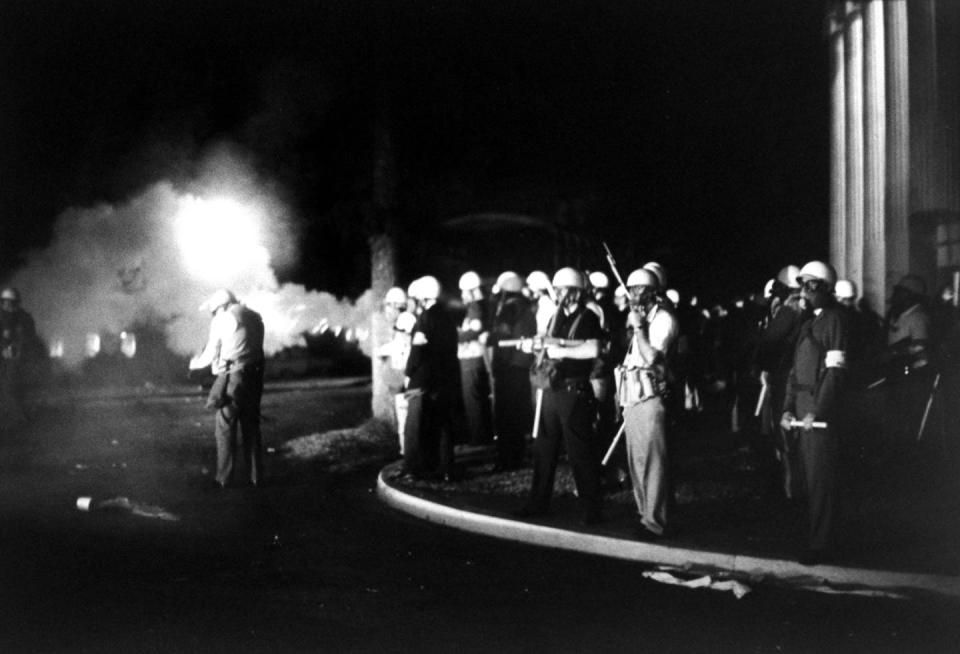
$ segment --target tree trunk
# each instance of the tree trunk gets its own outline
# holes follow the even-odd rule
[[[366,223],[371,261],[371,286],[374,296],[382,301],[388,289],[396,284],[396,250],[393,235],[393,211],[395,207],[395,166],[393,150],[389,132],[381,120],[375,125],[372,179],[372,197],[366,213]],[[392,324],[388,324],[382,311],[374,311],[372,318],[371,330],[372,358],[372,414],[375,419],[381,420],[396,428],[396,421],[393,395],[386,384],[386,367],[390,364],[376,355],[378,348],[392,337]]]

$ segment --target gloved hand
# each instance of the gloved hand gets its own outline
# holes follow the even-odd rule
[[[782,417],[780,423],[781,428],[786,431],[793,429],[791,423],[797,418],[791,412],[787,411],[782,414]]]
[[[816,417],[811,413],[807,413],[803,419],[803,427],[802,427],[804,431],[811,431],[813,428],[813,423]]]

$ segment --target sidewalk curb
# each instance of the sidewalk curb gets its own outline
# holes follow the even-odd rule
[[[920,574],[827,565],[805,566],[791,560],[767,558],[688,548],[681,546],[652,543],[569,530],[459,509],[407,493],[387,483],[381,470],[377,480],[377,496],[385,503],[395,509],[429,522],[487,536],[542,546],[658,565],[697,570],[709,569],[723,571],[737,577],[754,579],[773,578],[795,585],[869,588],[895,593],[920,591],[960,600],[960,576]]]

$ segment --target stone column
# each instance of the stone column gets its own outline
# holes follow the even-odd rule
[[[885,2],[885,27],[887,82],[887,147],[886,254],[886,276],[884,289],[873,309],[883,312],[888,291],[908,271],[910,250],[908,225],[910,192],[910,93],[907,1]]]
[[[886,186],[886,108],[884,0],[869,0],[863,4],[864,64],[864,201],[862,294],[875,306],[884,299],[886,259],[885,252]]]
[[[844,270],[846,277],[862,288],[863,266],[864,169],[863,34],[863,4],[848,0],[845,4],[845,19],[846,25],[844,42],[846,93],[846,228],[847,244]]]
[[[830,194],[830,260],[841,277],[846,277],[846,193],[846,117],[844,40],[845,14],[843,2],[837,2],[832,5],[828,18],[828,41],[831,69],[831,130],[830,165],[831,171]]]

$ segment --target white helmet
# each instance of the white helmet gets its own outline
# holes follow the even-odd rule
[[[664,269],[657,261],[652,261],[644,264],[643,268],[654,273],[658,283],[658,288],[664,288],[667,283],[667,277]]]
[[[773,287],[777,280],[771,277],[766,283],[763,289],[763,297],[766,299],[770,299],[773,295]]]
[[[631,272],[626,281],[626,287],[631,288],[637,286],[646,286],[655,289],[659,286],[659,280],[654,272],[645,267]]]
[[[473,271],[468,271],[461,276],[459,282],[459,289],[462,291],[468,291],[478,289],[481,287],[481,281],[479,275]]]
[[[407,290],[407,294],[408,298],[413,299],[418,299],[419,295],[419,289],[421,278],[417,278],[412,281],[408,286]]]
[[[527,275],[526,282],[527,286],[533,290],[538,291],[547,291],[551,286],[550,278],[549,278],[544,271],[536,270]]]
[[[800,273],[800,269],[796,266],[791,264],[784,267],[780,270],[776,278],[777,281],[791,289],[798,289],[800,285],[797,279]]]
[[[801,284],[806,281],[814,279],[824,281],[831,290],[837,280],[836,272],[830,264],[820,261],[810,261],[801,268],[797,276],[797,281]]]
[[[4,287],[0,293],[0,300],[6,300],[16,302],[20,302],[20,295],[18,290],[12,287]]]
[[[427,275],[417,280],[417,293],[416,298],[422,300],[436,300],[439,298],[441,289],[439,281],[433,276]]]
[[[554,275],[552,282],[552,286],[556,288],[565,287],[569,287],[582,289],[586,288],[586,281],[582,273],[574,268],[570,267],[564,267],[557,271]]]
[[[402,288],[396,287],[392,287],[386,292],[383,302],[387,304],[404,305],[407,301],[407,295]]]
[[[680,295],[678,290],[671,288],[666,291],[665,295],[675,306],[679,305],[680,299]]]
[[[857,297],[857,289],[855,283],[850,280],[844,279],[840,279],[835,283],[834,294],[839,299],[853,299]]]
[[[626,297],[628,293],[626,287],[618,284],[614,292],[614,297]]]
[[[235,295],[228,289],[222,288],[216,290],[209,298],[200,305],[199,310],[212,312],[220,308],[237,302]]]
[[[589,274],[589,284],[596,289],[608,289],[610,284],[609,279],[606,274],[600,271],[594,271]]]
[[[494,286],[497,292],[520,293],[523,289],[523,281],[518,274],[512,271],[505,271],[499,275]]]

